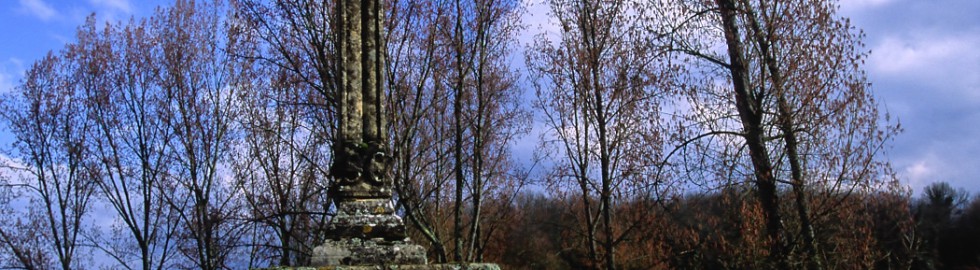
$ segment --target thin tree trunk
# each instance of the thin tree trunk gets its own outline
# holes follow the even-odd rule
[[[736,106],[745,132],[744,137],[749,150],[754,169],[759,198],[766,221],[766,229],[770,243],[770,258],[778,264],[780,268],[785,268],[785,258],[781,236],[782,227],[775,178],[772,172],[773,168],[765,144],[762,120],[761,102],[758,97],[751,93],[747,65],[744,54],[744,50],[736,21],[736,4],[731,0],[715,0],[720,11],[730,62],[730,70],[736,101]]]
[[[463,226],[462,222],[463,202],[463,194],[464,178],[462,166],[463,159],[462,148],[462,144],[461,101],[460,95],[462,91],[457,88],[454,104],[454,120],[455,130],[454,139],[455,143],[454,148],[455,165],[454,163],[455,181],[454,212],[454,231],[453,235],[455,248],[454,253],[454,261],[461,262],[463,258]]]
[[[574,153],[579,155],[579,159],[578,163],[579,169],[578,181],[582,192],[583,207],[586,220],[588,244],[590,259],[595,263],[599,262],[596,233],[597,223],[593,215],[588,176],[587,176],[589,164],[588,158],[586,153],[589,148],[589,121],[586,119],[587,115],[587,109],[583,106],[575,106],[582,109],[582,119],[580,124],[584,126],[578,136],[582,136],[581,143],[576,143],[576,147],[580,147]],[[581,96],[575,99],[586,104],[584,95],[576,90],[576,94]]]
[[[455,189],[454,216],[454,243],[455,247],[454,256],[454,260],[458,262],[463,262],[464,256],[463,257],[464,242],[462,218],[463,210],[463,191],[465,183],[465,177],[463,171],[463,155],[462,151],[463,145],[463,125],[462,121],[463,99],[462,97],[466,71],[463,65],[464,61],[464,50],[463,25],[462,18],[463,14],[460,0],[456,0],[456,18],[454,26],[456,63],[456,78],[454,89],[455,94],[454,99],[454,137],[455,144],[454,148],[455,162],[454,168],[456,184]]]
[[[777,115],[779,128],[783,135],[787,157],[791,167],[792,187],[794,194],[798,217],[800,221],[800,228],[804,243],[804,249],[808,256],[807,260],[811,262],[811,269],[823,269],[822,261],[818,258],[814,229],[810,220],[802,168],[798,151],[798,140],[794,128],[792,110],[787,100],[781,71],[778,66],[775,56],[771,50],[771,44],[767,41],[772,40],[772,36],[764,35],[755,11],[752,7],[743,1],[755,39],[771,77],[772,85],[776,92],[778,111]]]

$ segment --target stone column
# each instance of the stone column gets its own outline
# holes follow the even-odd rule
[[[338,0],[336,14],[337,51],[340,59],[336,65],[338,96],[338,127],[334,149],[334,162],[329,170],[334,181],[328,190],[337,213],[328,226],[328,237],[323,244],[315,248],[311,262],[313,266],[426,264],[426,252],[421,246],[411,243],[407,237],[402,219],[394,213],[392,202],[392,183],[385,173],[390,159],[387,153],[387,137],[383,106],[385,69],[382,30],[382,12],[380,0]]]

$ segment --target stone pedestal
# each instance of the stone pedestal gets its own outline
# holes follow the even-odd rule
[[[396,215],[390,199],[369,198],[344,200],[336,202],[337,214],[331,221],[327,233],[331,238],[315,248],[311,260],[312,266],[370,265],[423,265],[427,263],[425,248],[421,246],[410,242],[407,237],[402,219]]]
[[[471,263],[469,264],[443,264],[421,265],[385,265],[363,266],[343,266],[321,267],[278,267],[255,269],[252,270],[327,270],[325,269],[334,270],[498,270],[502,269],[496,264],[476,263]]]
[[[365,240],[354,238],[355,239],[333,240],[328,240],[323,244],[315,248],[313,252],[312,265],[317,266],[362,265],[418,264],[426,264],[426,253],[424,248],[406,241],[388,241],[379,239]]]

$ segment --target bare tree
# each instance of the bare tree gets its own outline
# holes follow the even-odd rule
[[[616,268],[615,247],[624,233],[614,231],[616,199],[628,196],[631,184],[652,180],[644,172],[658,156],[659,129],[658,104],[658,69],[652,62],[656,55],[636,26],[637,3],[623,1],[548,1],[552,13],[558,24],[557,40],[550,40],[544,35],[538,37],[528,58],[538,99],[535,104],[550,132],[542,138],[545,149],[555,156],[557,165],[551,177],[555,188],[568,184],[581,200],[584,222],[582,229],[593,267]]]
[[[0,268],[9,269],[42,269],[46,268],[50,259],[49,253],[44,251],[43,228],[39,218],[32,218],[27,211],[18,211],[16,208],[27,203],[22,191],[25,186],[15,176],[20,168],[14,162],[5,158],[0,161]]]
[[[388,115],[391,130],[393,159],[391,164],[395,190],[399,207],[405,209],[405,215],[423,239],[427,241],[438,262],[445,262],[448,260],[444,229],[439,222],[445,217],[443,210],[446,199],[443,192],[446,188],[449,172],[449,133],[445,132],[448,93],[439,79],[445,72],[445,57],[440,49],[441,31],[448,17],[448,1],[394,1],[387,5],[389,9],[387,18],[388,64]]]
[[[228,30],[232,25],[223,24],[221,20],[225,7],[219,2],[202,2],[178,1],[152,22],[158,31],[160,54],[158,58],[160,85],[164,102],[161,106],[161,122],[173,136],[167,150],[173,160],[168,172],[179,189],[163,198],[177,212],[183,239],[178,250],[192,262],[195,268],[214,269],[228,267],[229,256],[241,238],[241,226],[236,225],[240,207],[234,188],[224,175],[228,175],[230,142],[234,135],[232,128],[238,113],[237,94],[248,89],[248,84],[240,73],[242,62],[237,62],[230,55],[237,42],[236,33]]]
[[[172,192],[161,182],[168,181],[166,170],[170,161],[166,148],[172,133],[164,127],[158,117],[161,113],[162,94],[156,79],[155,47],[157,39],[146,21],[130,21],[128,25],[116,26],[109,24],[99,32],[96,28],[93,16],[79,30],[74,60],[82,67],[73,74],[83,80],[82,86],[86,105],[89,109],[88,120],[94,124],[87,142],[91,151],[91,162],[87,163],[98,187],[100,198],[108,202],[122,226],[113,230],[111,239],[93,239],[93,244],[127,269],[168,269],[175,254],[174,236],[176,227],[173,209],[162,203],[163,196]],[[132,261],[139,262],[131,266]]]
[[[503,181],[509,172],[509,153],[506,149],[516,135],[529,131],[526,127],[530,117],[519,105],[521,93],[515,84],[517,76],[507,64],[507,53],[514,43],[513,38],[521,27],[517,20],[521,11],[518,3],[511,1],[456,1],[452,4],[451,29],[444,29],[449,66],[446,84],[452,91],[453,117],[455,194],[454,199],[454,256],[457,261],[481,261],[483,245],[481,238],[485,237],[482,231],[484,201],[490,181]],[[465,192],[469,198],[469,213],[464,213]],[[463,225],[464,217],[469,220],[468,228]]]
[[[678,135],[680,149],[689,149],[695,156],[717,151],[731,156],[719,160],[713,170],[723,183],[752,178],[765,216],[771,263],[789,268],[788,255],[799,255],[805,267],[823,268],[825,255],[819,249],[816,224],[827,217],[854,191],[878,186],[890,179],[888,164],[877,159],[890,137],[898,131],[897,127],[882,123],[882,118],[861,67],[866,54],[860,49],[862,36],[844,19],[835,18],[835,1],[811,1],[807,2],[720,0],[713,3],[680,1],[662,13],[674,16],[673,24],[658,30],[667,48],[685,54],[679,58],[690,62],[688,69],[700,74],[681,84],[688,85],[686,101],[695,109],[681,122],[687,135]],[[792,213],[781,213],[780,195],[793,199]],[[798,225],[796,232],[786,234],[785,224]],[[779,185],[787,184],[792,193],[781,195]],[[818,198],[809,198],[815,192],[822,195]],[[716,139],[721,143],[702,142]],[[727,85],[717,83],[722,78]]]
[[[328,203],[322,179],[323,172],[318,170],[326,152],[323,137],[314,133],[314,125],[308,122],[305,109],[298,104],[304,103],[307,97],[304,92],[293,89],[299,84],[288,71],[278,70],[274,67],[267,67],[273,75],[263,75],[269,79],[255,81],[251,90],[243,95],[245,107],[243,117],[244,143],[240,154],[235,157],[236,178],[241,182],[243,194],[250,208],[251,221],[267,229],[261,231],[272,240],[256,243],[261,247],[267,247],[282,266],[308,264],[311,250],[324,225]]]
[[[96,187],[90,173],[85,167],[85,156],[89,154],[84,142],[92,125],[85,120],[86,109],[82,106],[82,94],[78,87],[86,82],[72,75],[77,64],[49,52],[45,58],[37,62],[27,71],[24,81],[13,94],[5,97],[1,114],[15,137],[15,148],[11,156],[22,161],[25,167],[19,173],[24,179],[19,179],[30,199],[31,214],[17,224],[22,230],[25,226],[38,226],[38,236],[23,235],[17,240],[12,232],[3,232],[7,246],[34,241],[29,237],[39,237],[45,253],[50,252],[56,266],[63,269],[84,268],[80,261],[86,257],[80,254],[85,224]],[[25,249],[12,249],[24,268],[49,268],[46,256],[28,243]],[[74,50],[68,49],[64,54],[72,54]]]
[[[254,91],[243,96],[252,109],[246,111],[244,125],[247,155],[239,156],[238,166],[255,170],[238,170],[246,186],[246,197],[252,209],[253,220],[276,232],[273,247],[282,265],[296,265],[308,260],[310,246],[315,240],[321,239],[329,201],[324,189],[329,183],[327,168],[333,157],[329,155],[336,124],[335,70],[333,20],[334,2],[289,0],[273,1],[244,0],[233,3],[234,13],[249,47],[232,53],[236,58],[254,62],[259,67],[255,74]]]
[[[337,102],[334,65],[337,61],[335,48],[334,13],[336,8],[332,1],[282,0],[267,1],[251,0],[242,0],[232,2],[235,17],[247,32],[258,42],[258,46],[251,50],[243,50],[233,53],[237,57],[255,60],[288,72],[292,78],[302,84],[296,89],[307,94],[307,99],[298,104],[308,111],[307,117],[317,117],[310,122],[317,124],[315,134],[322,137],[332,136],[336,127],[335,115]]]

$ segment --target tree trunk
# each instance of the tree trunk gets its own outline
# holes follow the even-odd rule
[[[804,242],[804,249],[807,255],[806,259],[812,263],[811,269],[823,269],[822,263],[817,252],[814,229],[810,220],[803,171],[798,150],[798,141],[794,126],[794,119],[791,106],[786,98],[787,94],[781,71],[775,58],[775,54],[771,50],[770,40],[774,40],[771,36],[765,35],[754,9],[747,3],[743,2],[749,23],[764,62],[771,76],[771,83],[776,95],[778,111],[777,116],[779,129],[783,134],[787,158],[790,164],[793,189],[798,218],[800,222],[800,229]]]
[[[729,68],[736,100],[736,105],[743,128],[745,138],[753,165],[756,178],[755,184],[766,221],[766,229],[770,243],[770,258],[778,264],[780,268],[785,268],[785,257],[781,235],[782,227],[775,178],[773,174],[773,167],[765,145],[764,131],[762,125],[763,113],[761,109],[761,100],[749,90],[751,89],[743,45],[736,20],[736,6],[733,0],[715,0],[721,15],[724,34],[726,41],[730,64]]]

